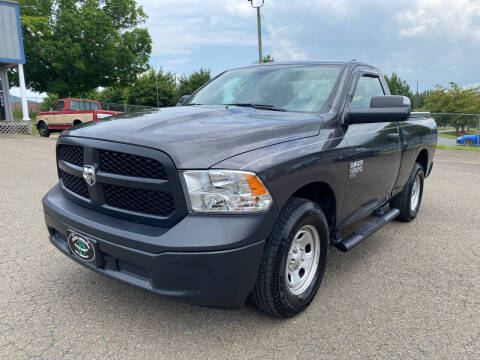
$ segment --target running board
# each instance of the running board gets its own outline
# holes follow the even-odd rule
[[[372,220],[364,224],[358,228],[354,230],[352,234],[345,238],[338,241],[334,244],[336,248],[344,252],[346,252],[350,250],[356,246],[368,237],[380,229],[389,222],[396,218],[400,213],[399,209],[391,208],[382,215],[375,216]]]

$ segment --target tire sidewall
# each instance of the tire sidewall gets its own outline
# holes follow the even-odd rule
[[[423,169],[421,165],[417,163],[412,174],[412,176],[410,180],[408,192],[409,196],[408,197],[408,206],[409,214],[412,219],[416,217],[419,211],[421,204],[423,195],[424,181],[424,173]],[[415,209],[413,211],[410,206],[412,194],[413,188],[417,174],[420,178],[420,189],[419,200]]]
[[[312,301],[316,294],[323,278],[326,266],[328,254],[328,227],[321,210],[317,208],[311,203],[308,203],[296,210],[285,228],[286,238],[282,256],[278,270],[279,271],[278,284],[280,292],[280,297],[283,305],[293,313],[299,312],[307,306]],[[320,240],[320,258],[315,276],[311,284],[302,294],[298,295],[291,294],[287,286],[285,274],[286,265],[289,249],[296,233],[305,225],[311,225],[315,227],[318,232]]]
[[[49,137],[50,133],[47,126],[43,121],[42,123],[40,123],[38,128],[39,132],[39,134],[43,137]]]

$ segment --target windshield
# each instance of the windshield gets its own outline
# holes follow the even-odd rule
[[[292,111],[317,112],[321,111],[332,91],[342,69],[340,65],[303,65],[291,66],[266,66],[246,68],[227,71],[211,82],[182,105],[243,105],[260,105]]]

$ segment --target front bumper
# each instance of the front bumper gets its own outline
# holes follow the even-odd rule
[[[152,292],[199,305],[221,307],[237,307],[242,305],[255,284],[266,238],[270,232],[275,218],[273,210],[265,214],[228,216],[202,215],[188,215],[173,227],[167,229],[131,222],[95,212],[79,205],[67,199],[57,184],[43,199],[43,204],[46,224],[50,234],[50,240],[61,252],[83,265],[98,272]],[[70,251],[66,240],[70,231],[78,232],[93,241],[102,260],[95,265],[84,262],[73,255]]]

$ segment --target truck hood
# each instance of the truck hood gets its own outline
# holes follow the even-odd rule
[[[280,112],[239,107],[211,106],[182,106],[177,107],[158,109],[137,113],[125,114],[102,120],[90,122],[63,132],[61,136],[70,136],[112,141],[144,146],[164,151],[172,158],[179,169],[197,169],[208,168],[221,161],[244,152],[287,141],[317,135],[322,124],[323,116],[318,114],[291,112]]]

